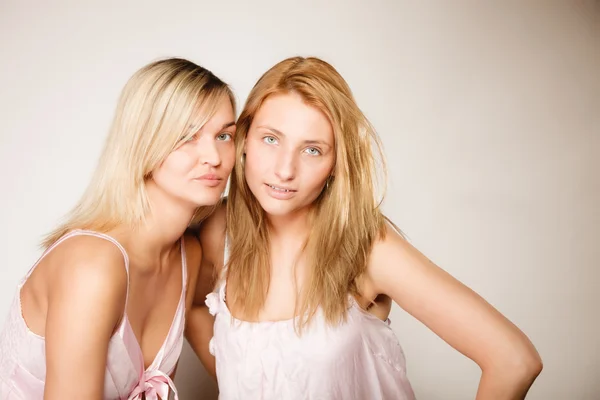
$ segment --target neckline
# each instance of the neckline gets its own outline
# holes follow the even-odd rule
[[[218,291],[219,300],[223,305],[223,309],[233,321],[239,324],[254,325],[254,326],[277,325],[288,325],[296,321],[299,316],[295,316],[291,318],[276,320],[250,321],[237,318],[231,312],[226,301],[226,279],[223,279],[223,282]],[[384,321],[361,307],[352,295],[348,295],[349,299],[349,305],[347,310],[349,313],[352,309],[356,309],[360,315],[379,324],[381,324],[390,329],[389,322],[389,318]]]
[[[173,329],[177,321],[181,311],[182,304],[185,300],[185,296],[187,268],[187,264],[185,248],[184,235],[180,239],[180,249],[182,274],[181,291],[179,300],[168,331],[157,352],[149,366],[145,367],[144,354],[138,338],[135,334],[128,317],[127,308],[129,297],[129,257],[127,252],[118,240],[107,234],[90,230],[78,229],[73,231],[101,236],[114,243],[122,252],[124,256],[127,275],[127,288],[126,301],[121,325],[115,333],[120,332],[123,339],[123,328],[126,326],[130,331],[135,343],[135,347],[137,351],[140,361],[142,369],[145,372],[158,369],[163,359],[171,353],[165,354],[166,346],[172,335]]]
[[[250,321],[240,319],[234,316],[231,312],[227,304],[226,299],[226,280],[224,279],[222,284],[219,290],[219,300],[223,303],[223,308],[229,316],[234,322],[242,324],[257,325],[288,325],[296,321],[299,316],[295,316],[291,318],[276,320]]]
[[[226,301],[227,271],[226,272],[229,255],[229,237],[225,233],[224,246],[223,270],[221,274],[221,284],[218,290],[218,298],[223,304],[223,309],[233,321],[239,324],[246,324],[259,326],[270,325],[288,325],[296,321],[299,316],[295,316],[291,318],[278,320],[250,321],[240,319],[235,317],[231,312]],[[359,314],[363,315],[369,319],[374,319],[389,327],[388,324],[389,318],[385,321],[382,320],[361,307],[357,300],[353,296],[349,294],[349,306],[347,309],[348,312],[354,308],[358,310]]]
[[[237,318],[231,312],[226,301],[227,271],[227,264],[229,257],[229,238],[226,233],[224,238],[223,261],[223,268],[221,272],[221,283],[218,289],[218,300],[223,303],[223,308],[225,311],[233,321],[239,324],[246,324],[259,326],[272,325],[289,325],[297,320],[298,316],[291,317],[291,318],[276,320],[250,321]]]
[[[132,327],[127,314],[127,308],[129,293],[129,259],[128,254],[120,242],[113,237],[107,234],[90,230],[82,229],[74,229],[61,237],[56,242],[46,249],[17,286],[16,299],[19,314],[18,318],[24,327],[25,331],[34,338],[45,342],[45,336],[38,335],[29,328],[23,316],[21,301],[21,293],[22,287],[33,271],[45,256],[63,241],[73,236],[82,235],[91,235],[106,239],[116,245],[121,251],[124,258],[127,277],[127,290],[126,301],[123,313],[123,317],[118,327],[109,339],[109,344],[116,336],[123,340],[123,328],[129,329],[134,340],[137,353],[143,372],[159,369],[160,364],[169,353],[165,354],[165,348],[171,336],[177,321],[180,317],[182,304],[185,302],[185,298],[187,275],[187,263],[184,237],[182,236],[180,240],[180,247],[182,271],[182,284],[180,296],[170,327],[157,353],[154,357],[150,365],[146,368],[142,349],[138,339]]]
[[[145,372],[159,369],[161,363],[170,353],[171,349],[165,354],[167,344],[172,335],[173,330],[180,315],[182,304],[185,300],[185,291],[187,264],[184,239],[183,235],[180,240],[182,273],[182,284],[180,296],[177,307],[174,314],[167,334],[152,361],[148,367],[145,366],[144,355],[141,345],[132,327],[127,314],[127,310],[125,309],[123,321],[127,326],[133,336],[138,355],[141,361],[142,369]]]

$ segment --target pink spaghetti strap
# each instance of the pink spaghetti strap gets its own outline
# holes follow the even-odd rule
[[[109,339],[107,352],[104,385],[104,399],[125,399],[138,400],[142,398],[151,399],[173,397],[178,400],[177,390],[170,376],[176,368],[184,341],[186,293],[188,276],[184,238],[180,242],[180,251],[182,259],[182,288],[176,310],[167,335],[150,366],[146,368],[143,351],[128,318],[126,304],[119,324]],[[8,322],[0,332],[0,393],[4,388],[15,394],[23,394],[23,399],[41,398],[43,394],[46,374],[46,363],[45,338],[30,331],[23,317],[20,299],[20,291],[25,280],[19,286],[9,313]],[[129,270],[130,264],[127,252],[115,238],[102,233],[80,229],[76,229],[65,234],[45,250],[26,276],[28,277],[44,257],[69,238],[79,235],[93,236],[111,242],[120,250],[124,259],[128,279],[127,292],[129,288]],[[172,391],[175,396],[168,396]]]
[[[127,305],[129,286],[129,260],[127,252],[121,244],[117,240],[110,236],[102,233],[88,230],[79,229],[75,229],[64,235],[46,249],[40,257],[30,269],[22,281],[21,284],[22,286],[41,261],[53,250],[64,241],[72,237],[77,236],[84,235],[97,237],[108,241],[114,244],[121,252],[124,259],[127,276],[127,282],[126,305]]]
[[[28,279],[35,269],[44,258],[56,247],[65,240],[69,238],[70,237],[74,236],[75,231],[71,231],[60,238],[45,250],[35,263],[34,263],[25,276],[23,280],[24,283],[27,279]]]
[[[181,250],[182,266],[182,276],[183,284],[182,289],[184,292],[184,298],[187,291],[186,289],[187,287],[187,259],[185,245],[184,238],[183,234],[180,241]]]

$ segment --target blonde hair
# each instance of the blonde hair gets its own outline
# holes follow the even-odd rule
[[[75,229],[87,229],[106,232],[121,225],[136,227],[143,223],[150,209],[146,188],[146,181],[161,163],[181,142],[191,136],[213,116],[220,101],[225,97],[235,106],[234,96],[230,88],[210,71],[188,60],[177,58],[170,58],[150,63],[139,70],[129,79],[121,93],[114,118],[98,164],[87,190],[63,223],[45,237],[41,245],[47,247],[69,231]],[[197,214],[201,218],[210,212],[213,207],[202,207]]]
[[[262,76],[252,90],[237,122],[236,141],[237,160],[243,160],[244,141],[254,118],[265,99],[274,94],[293,92],[300,95],[307,104],[321,110],[328,118],[334,130],[336,162],[326,187],[311,210],[310,219],[311,232],[304,246],[308,269],[307,281],[299,291],[296,305],[297,327],[300,333],[320,307],[329,325],[334,325],[344,320],[349,306],[349,295],[359,296],[359,281],[366,270],[369,255],[375,240],[385,236],[385,218],[380,210],[383,193],[378,197],[376,193],[379,188],[378,172],[385,174],[385,163],[378,136],[356,103],[348,85],[338,72],[328,63],[317,58],[293,57],[278,63]],[[250,318],[256,318],[266,299],[270,277],[269,234],[264,211],[245,182],[243,162],[238,161],[232,174],[227,209],[227,231],[230,241],[230,256],[227,267],[228,303]],[[374,147],[379,152],[381,165],[379,170],[374,155]]]

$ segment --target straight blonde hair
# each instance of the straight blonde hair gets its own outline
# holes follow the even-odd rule
[[[74,229],[85,229],[106,232],[122,225],[137,227],[143,224],[150,210],[146,187],[146,183],[152,173],[179,144],[193,135],[213,116],[220,101],[226,96],[235,108],[235,100],[231,89],[210,71],[190,61],[179,58],[169,58],[150,63],[139,70],[129,79],[121,93],[114,118],[98,164],[90,183],[81,199],[61,224],[44,238],[42,245],[48,247],[66,233]],[[196,219],[201,219],[209,214],[214,207],[207,206],[198,210]]]
[[[268,97],[279,93],[295,93],[300,95],[307,104],[318,109],[328,117],[334,131],[336,163],[325,188],[309,214],[311,231],[303,249],[307,258],[308,274],[304,286],[299,288],[296,305],[297,327],[299,332],[310,322],[318,309],[322,309],[328,324],[335,325],[345,320],[349,302],[349,295],[359,296],[359,281],[366,271],[368,258],[375,240],[385,236],[385,218],[379,208],[384,195],[376,193],[384,187],[386,170],[380,139],[356,103],[348,85],[336,69],[326,62],[317,58],[293,57],[278,63],[262,76],[251,91],[237,123],[236,140],[237,162],[232,176],[227,207],[227,232],[230,242],[230,255],[226,271],[228,286],[228,302],[247,317],[255,319],[264,305],[270,282],[269,234],[264,211],[246,183],[244,173],[243,152],[245,140],[255,115]],[[374,149],[379,153],[380,166],[375,158]]]

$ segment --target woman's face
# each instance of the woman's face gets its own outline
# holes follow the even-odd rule
[[[335,161],[334,135],[332,127],[327,117],[318,109],[309,105],[296,93],[271,95],[263,103],[254,117],[245,141],[245,179],[250,189],[267,214],[274,216],[287,216],[308,210],[321,193],[332,171]]]
[[[227,180],[235,163],[235,151],[233,138],[235,133],[235,117],[231,101],[225,96],[220,102],[214,115],[192,138],[182,144],[169,154],[162,164],[152,174],[154,181],[159,188],[168,195],[179,200],[187,203],[194,208],[202,206],[214,205],[218,202],[226,186]]]

